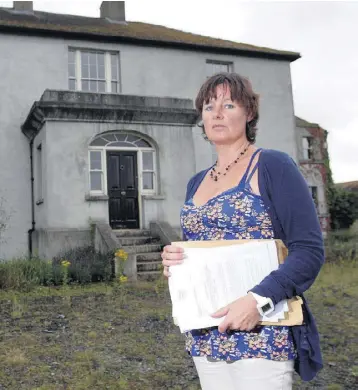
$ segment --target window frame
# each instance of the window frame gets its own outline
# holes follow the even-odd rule
[[[107,178],[107,158],[106,160],[107,151],[137,151],[138,183],[138,190],[140,195],[156,195],[158,187],[157,164],[157,152],[155,147],[139,147],[133,144],[133,147],[124,147],[98,146],[89,145],[88,150],[88,182],[89,194],[92,196],[108,195]],[[100,191],[91,189],[91,169],[91,151],[101,151],[102,173],[102,190]],[[153,156],[153,171],[143,169],[143,152],[151,152]],[[143,184],[143,172],[153,172],[153,189],[144,189]],[[104,137],[109,134],[116,134],[116,133],[134,136],[142,139],[150,144],[148,140],[140,135],[129,133],[112,132],[110,133],[99,134],[97,137],[93,138],[91,142],[102,136]]]
[[[91,93],[100,93],[117,94],[121,93],[120,62],[120,52],[118,51],[101,50],[101,49],[90,48],[68,47],[68,63],[67,72],[68,86],[69,90],[73,91],[77,91]],[[82,53],[104,54],[104,64],[105,76],[104,80],[98,78],[91,78],[90,75],[84,79],[82,76],[82,59],[81,57]],[[84,91],[82,87],[82,82],[84,80],[89,82],[94,81],[105,81],[105,91]],[[75,76],[70,76],[69,65],[70,67],[70,52],[74,52],[75,64],[74,62],[75,70]],[[117,59],[117,68],[116,81],[113,77],[112,72],[112,56],[115,55]],[[70,89],[70,84],[71,80],[75,82],[75,89]],[[116,87],[117,87],[115,92],[112,91],[112,83],[116,83]],[[96,62],[97,75],[98,77],[98,62]]]
[[[315,186],[309,185],[309,189],[313,200],[317,210],[318,212],[319,206],[319,199],[318,190],[318,186]]]
[[[303,159],[306,160],[313,160],[313,137],[307,136],[303,136],[302,139],[302,151]],[[305,140],[307,143],[308,147],[305,146]]]
[[[225,70],[225,72],[232,73],[234,68],[234,65],[232,61],[216,60],[210,59],[206,59],[206,72],[207,78],[208,78],[217,73],[219,73],[215,71],[209,72],[209,66],[219,65],[228,67],[227,68],[227,70]]]

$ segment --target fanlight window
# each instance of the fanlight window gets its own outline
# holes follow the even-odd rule
[[[91,142],[91,146],[112,147],[125,147],[146,148],[153,148],[147,141],[142,138],[128,134],[107,134],[109,135],[104,135],[97,138]]]
[[[137,149],[138,159],[139,183],[142,193],[154,193],[156,181],[155,180],[156,171],[155,156],[155,150],[147,140],[135,135],[123,133],[108,133],[97,137],[90,143],[89,158],[89,170],[90,192],[93,194],[102,194],[106,192],[105,188],[106,178],[106,149],[116,148],[116,147],[125,149],[132,148]]]

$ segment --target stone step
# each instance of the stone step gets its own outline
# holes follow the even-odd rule
[[[137,262],[160,261],[161,263],[162,259],[161,256],[161,252],[149,252],[147,253],[137,253],[137,258],[136,256]]]
[[[117,237],[131,237],[146,236],[150,236],[150,230],[146,229],[113,229],[113,231]]]
[[[158,244],[144,244],[146,245],[141,245],[129,246],[131,245],[126,246],[122,246],[121,249],[122,249],[128,253],[143,253],[156,252],[160,252],[161,250],[162,245]]]
[[[141,272],[137,274],[137,279],[143,281],[155,281],[159,279],[159,278],[163,276],[162,271],[148,271],[144,272]]]
[[[152,262],[137,262],[137,270],[138,274],[143,272],[154,271],[161,271],[162,269],[162,263],[159,261],[156,261]]]
[[[121,236],[119,237],[118,237],[121,243],[121,245],[126,246],[138,245],[149,244],[159,243],[161,239],[157,238],[154,238],[150,236],[145,236],[139,237],[141,236],[135,237],[137,236],[129,237],[125,236]]]

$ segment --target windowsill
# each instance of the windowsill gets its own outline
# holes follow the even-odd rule
[[[166,198],[166,196],[164,195],[148,194],[143,194],[142,197],[143,199],[150,200],[165,200]]]
[[[44,203],[44,199],[40,199],[36,201],[36,205],[40,205]]]
[[[85,196],[85,200],[88,201],[108,201],[109,197],[106,195],[100,195],[86,194]]]

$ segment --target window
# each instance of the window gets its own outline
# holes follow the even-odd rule
[[[42,151],[42,146],[40,143],[37,148],[37,176],[36,174],[37,184],[36,188],[37,190],[37,202],[42,202],[43,200],[43,170]]]
[[[316,186],[309,186],[310,191],[315,204],[316,208],[318,208],[318,190]]]
[[[104,184],[106,179],[106,169],[105,164],[106,149],[115,150],[117,147],[119,150],[124,149],[128,150],[133,149],[137,150],[138,156],[139,172],[141,179],[140,185],[142,193],[153,194],[156,189],[156,169],[155,150],[148,141],[141,137],[133,134],[118,132],[99,134],[90,144],[89,158],[90,172],[90,192],[93,194],[105,194],[105,188]]]
[[[119,93],[119,54],[114,52],[95,51],[85,50],[70,49],[68,57],[68,66],[69,88],[71,90],[105,93]]]
[[[303,159],[308,160],[312,159],[313,158],[312,139],[311,137],[303,137],[302,139],[303,155]]]
[[[103,170],[102,155],[102,151],[90,151],[90,189],[92,193],[102,193],[104,192],[103,185]]]
[[[207,77],[210,77],[215,74],[221,72],[232,72],[233,70],[233,63],[231,62],[227,62],[212,60],[207,60],[206,63],[206,73]]]
[[[142,189],[145,190],[154,190],[154,173],[155,175],[154,166],[154,152],[152,151],[143,151],[142,154]]]

